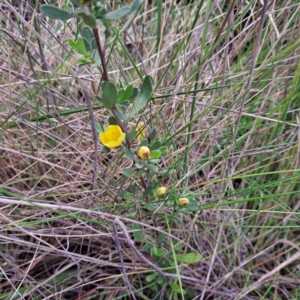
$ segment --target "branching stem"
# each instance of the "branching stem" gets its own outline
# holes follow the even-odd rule
[[[93,28],[93,32],[95,39],[98,50],[98,51],[101,61],[103,72],[103,79],[108,82],[109,80],[106,64],[105,57],[105,50],[106,49],[102,48],[97,28]]]

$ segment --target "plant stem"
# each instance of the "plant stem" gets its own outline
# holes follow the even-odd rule
[[[98,50],[102,65],[103,71],[103,79],[108,82],[109,80],[106,64],[105,57],[105,49],[102,48],[98,32],[97,28],[93,28],[93,32]],[[127,133],[127,132],[126,128],[123,123],[116,115],[114,111],[112,109],[112,112],[117,121],[123,132]],[[142,185],[146,191],[147,188],[147,184],[144,178],[141,176],[140,178]],[[129,140],[127,139],[126,138],[127,147],[130,151],[131,147],[131,144]],[[149,204],[150,200],[148,196],[147,199],[147,200]]]
[[[121,130],[127,134],[128,132],[123,123],[117,116],[113,110],[112,109],[112,113],[117,121],[118,125],[120,126]],[[148,186],[144,178],[141,176],[140,178],[143,188],[146,190]],[[126,138],[126,141],[127,147],[129,150],[129,152],[131,148],[131,144],[129,140],[129,139]],[[147,200],[149,204],[150,200],[148,196],[147,199]]]
[[[103,70],[103,79],[108,82],[109,80],[106,64],[105,59],[105,49],[102,48],[98,32],[97,28],[93,28],[93,32],[97,46],[99,54],[100,57]]]

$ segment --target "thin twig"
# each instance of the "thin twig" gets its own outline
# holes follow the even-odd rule
[[[108,213],[103,212],[98,209],[87,209],[70,205],[66,205],[62,203],[60,204],[51,204],[47,201],[34,199],[28,200],[24,198],[23,200],[17,199],[12,197],[2,196],[0,194],[0,204],[13,205],[22,205],[31,207],[35,207],[46,208],[50,210],[66,211],[68,213],[74,215],[81,213],[85,213],[89,215],[94,214],[100,217],[110,219],[114,219],[118,218],[126,222],[130,222],[142,226],[149,228],[149,230],[153,230],[159,232],[168,236],[181,243],[194,252],[198,251],[188,243],[169,233],[158,227],[155,227],[143,222],[137,220],[124,217]]]
[[[109,81],[108,74],[106,66],[105,57],[105,52],[102,47],[101,44],[97,28],[95,28],[94,27],[93,32],[96,42],[98,50],[102,65],[103,69],[103,77],[105,81]],[[117,121],[123,132],[127,133],[127,129],[126,128],[123,124],[121,120],[117,117],[114,111],[112,109],[112,112]],[[143,177],[141,177],[141,183],[146,191],[147,185]],[[130,151],[131,145],[129,139],[126,139],[127,146]],[[95,175],[95,171],[93,175],[94,177]],[[98,141],[98,136],[97,139]]]
[[[209,277],[210,279],[211,274],[214,264],[215,261],[217,256],[218,249],[220,246],[220,242],[222,235],[223,233],[224,235],[223,226],[222,224],[219,230],[218,235],[215,246],[213,252],[212,258],[211,260],[209,269],[207,273],[205,284],[202,291],[200,300],[203,300],[205,296],[207,290],[207,286],[209,282]]]
[[[269,281],[273,281],[276,273],[283,269],[291,263],[300,259],[300,251],[298,251],[280,264],[267,273],[261,276],[258,280],[242,291],[242,294],[239,293],[239,299],[242,299],[253,290],[258,290],[256,289]],[[236,297],[233,297],[229,299],[236,299]]]
[[[101,61],[103,72],[103,79],[108,82],[109,80],[106,64],[105,59],[105,50],[102,48],[97,28],[93,28],[93,32],[95,39],[98,50],[98,51]]]
[[[144,74],[145,75],[147,74],[143,61],[142,55],[140,53],[131,37],[128,33],[126,29],[125,32],[125,37],[126,35],[129,39],[137,54],[139,58]]]
[[[114,51],[113,53],[114,57],[116,60],[120,70],[127,85],[129,84],[129,81],[127,76],[123,68],[122,64],[119,59],[117,54]]]
[[[101,60],[103,71],[103,79],[108,82],[109,80],[106,64],[105,59],[105,49],[102,48],[97,28],[93,28],[93,32],[97,46],[99,55]],[[127,133],[128,132],[122,121],[118,118],[113,110],[112,111],[112,112],[123,132]],[[147,184],[144,178],[141,175],[140,179],[143,186],[146,191],[147,188]],[[130,139],[126,139],[127,146],[130,152],[131,144],[129,140]],[[95,160],[94,163],[94,169],[93,180],[92,182],[94,183],[95,178],[96,174],[95,169]],[[142,66],[145,73],[145,69],[144,67],[142,58],[137,51],[138,54],[141,60]],[[95,122],[92,121],[92,116],[91,118],[92,126],[94,125],[96,130]],[[93,115],[92,109],[89,116]],[[147,197],[148,204],[150,202],[149,198]],[[95,140],[94,131],[94,127],[93,129],[93,134]],[[98,142],[98,139],[97,135],[96,133],[96,138]]]
[[[85,98],[89,113],[91,124],[93,135],[93,139],[95,151],[93,165],[93,172],[92,179],[91,190],[93,190],[95,184],[97,171],[98,157],[98,137],[97,133],[95,120],[93,112],[91,99],[87,92],[85,90],[83,91]]]
[[[113,222],[113,228],[115,241],[117,250],[119,255],[122,268],[122,269],[124,276],[125,283],[126,283],[133,298],[136,300],[136,298],[133,292],[132,287],[128,279],[128,278],[125,267],[122,254],[121,251],[121,246],[119,240],[118,234],[115,222]]]
[[[168,273],[164,272],[150,261],[143,255],[138,250],[135,246],[134,243],[130,237],[125,226],[123,222],[122,223],[118,217],[113,221],[113,226],[115,227],[117,223],[121,228],[129,245],[134,251],[138,256],[141,259],[147,264],[160,274],[160,275],[164,277],[168,277],[176,279],[179,279],[177,274]],[[187,276],[181,275],[180,278],[181,279],[199,283],[200,282],[199,279],[194,278]]]

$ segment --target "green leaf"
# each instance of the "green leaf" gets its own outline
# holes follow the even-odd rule
[[[123,198],[127,201],[132,201],[133,197],[134,196],[130,193],[125,193],[123,196]]]
[[[133,91],[133,87],[132,85],[128,85],[122,95],[118,100],[118,102],[122,102],[122,101],[130,99],[131,95],[132,97]]]
[[[139,242],[142,242],[144,239],[144,234],[139,225],[134,223],[132,226],[132,228],[136,231],[133,231],[133,235],[135,240]]]
[[[128,116],[126,114],[122,113],[117,109],[115,107],[114,111],[117,117],[122,120],[127,120],[128,118]]]
[[[83,37],[84,44],[85,48],[87,51],[88,52],[92,53],[93,50],[91,45],[87,40],[87,39]]]
[[[165,254],[164,253],[163,249],[155,246],[154,245],[151,249],[152,254],[156,256],[161,257]]]
[[[102,92],[103,92],[105,88],[108,83],[107,81],[103,81],[101,85],[101,88]]]
[[[157,237],[156,243],[157,245],[163,242],[163,241],[166,237],[166,234],[162,233],[158,235],[160,236]]]
[[[187,210],[192,212],[197,211],[198,211],[198,205],[196,200],[192,199],[190,199],[190,201],[187,207],[186,208]]]
[[[170,273],[176,273],[176,269],[174,260],[172,258],[172,260],[167,257],[166,258],[165,266],[168,267],[168,270]],[[169,268],[170,267],[175,267],[173,268]]]
[[[161,156],[165,156],[167,154],[168,150],[169,149],[165,146],[163,146],[159,148],[160,153],[161,151]]]
[[[151,185],[150,186],[149,185],[143,193],[142,198],[143,199],[144,199],[152,192],[153,188]]]
[[[136,193],[136,188],[135,184],[131,184],[130,189],[131,192],[134,196]]]
[[[130,4],[131,8],[131,12],[128,18],[128,19],[124,25],[119,33],[120,35],[123,32],[130,26],[134,19],[137,15],[140,7],[143,2],[143,0],[135,0]]]
[[[155,210],[155,206],[153,204],[149,203],[144,203],[145,208],[150,211],[154,211]]]
[[[107,39],[112,35],[111,31],[106,28],[104,31],[105,37]],[[105,23],[104,19],[103,21],[102,19],[102,23]],[[108,22],[107,20],[106,22]]]
[[[87,52],[85,46],[83,38],[79,38],[78,42],[74,41],[76,40],[68,39],[69,46],[70,45],[71,46],[73,50],[82,55],[86,57],[90,57],[90,53]]]
[[[110,152],[110,149],[103,145],[100,147],[100,151],[104,153],[106,153]]]
[[[182,244],[183,243],[180,242],[176,243],[173,247],[173,248],[176,252],[178,249],[178,252],[181,248],[182,250]]]
[[[121,170],[122,174],[123,174],[128,177],[132,177],[131,176],[136,169],[134,168],[124,168],[123,170],[122,168],[122,172]]]
[[[114,116],[110,116],[108,119],[109,126],[110,125],[118,125],[117,121]]]
[[[81,35],[84,41],[84,44],[87,51],[88,52],[92,53],[92,52],[94,48],[94,40],[95,42],[94,36],[92,32],[89,27],[85,26],[84,26],[82,30],[82,31]]]
[[[102,106],[102,101],[101,97],[97,96],[95,96],[95,99],[100,103],[101,103]]]
[[[85,13],[79,13],[78,15],[82,18],[84,23],[92,28],[96,28],[96,20],[93,15],[89,15]]]
[[[102,124],[100,123],[95,123],[97,132],[98,133],[104,132],[104,129]]]
[[[144,79],[141,89],[137,97],[136,101],[129,117],[130,118],[134,117],[140,110],[144,108],[150,98],[152,94],[152,86],[151,81],[152,79],[148,74]]]
[[[170,281],[170,286],[173,292],[179,294],[186,294],[186,290],[185,292],[178,284],[173,281]]]
[[[156,278],[158,273],[156,272],[155,272],[147,276],[146,277],[146,282],[151,282]]]
[[[78,65],[81,66],[88,64],[93,64],[95,62],[93,58],[89,56],[84,56],[80,57],[77,61]]]
[[[161,152],[158,150],[153,150],[152,152],[151,150],[150,159],[157,159],[161,157]]]
[[[131,132],[126,135],[126,138],[130,140],[135,139],[138,134],[138,133],[134,128]]]
[[[201,255],[199,253],[191,252],[190,253],[182,254],[176,254],[176,259],[179,261],[187,264],[191,264],[199,262],[201,259]]]
[[[140,146],[148,146],[148,140],[147,139],[143,139],[140,143]]]
[[[171,175],[175,173],[175,172],[174,168],[173,170],[162,169],[160,170],[156,173],[163,175],[167,175],[167,174]]]
[[[121,107],[126,107],[126,108],[130,105],[130,101],[129,100],[125,100],[116,104]]]
[[[137,210],[135,207],[132,211],[127,214],[128,217],[133,217],[137,214]]]
[[[120,191],[120,196],[123,197],[124,197],[124,195],[128,192],[126,190],[122,189]]]
[[[91,43],[94,38],[93,32],[91,30],[88,26],[84,26],[82,29],[81,36]]]
[[[95,9],[95,15],[98,16],[103,15],[107,13],[107,11],[104,5],[99,2],[101,1],[96,1],[98,2],[94,9]]]
[[[154,141],[156,134],[156,129],[154,128],[150,134],[149,136],[150,142]]]
[[[71,13],[65,10],[61,9],[56,6],[52,5],[41,5],[40,10],[44,15],[52,19],[67,20],[74,17],[75,16]]]
[[[149,169],[149,171],[154,172],[154,173],[158,172],[158,167],[151,164],[145,164],[145,167]]]
[[[190,195],[193,193],[188,189],[184,189],[181,194],[181,196],[185,196]]]
[[[159,163],[160,161],[160,159],[151,159],[149,162],[153,164]],[[159,172],[158,170],[157,172]]]
[[[163,276],[159,275],[157,279],[157,283],[160,285],[164,283],[163,282],[165,281],[165,278]],[[168,271],[170,272],[169,269]]]
[[[118,99],[117,102],[118,102],[120,97],[123,95],[124,91],[124,89],[122,88],[118,90],[118,97],[117,95]]]
[[[143,2],[143,0],[136,0],[132,1],[130,5],[131,9],[132,12],[138,10]]]
[[[99,15],[97,15],[97,18],[108,20],[118,20],[124,17],[131,12],[131,7],[129,6],[124,6],[116,10],[105,14]]]
[[[111,82],[108,82],[105,87],[103,91],[102,98],[102,102],[104,107],[111,110],[115,105],[117,100],[117,90],[115,84]]]
[[[135,99],[139,92],[139,91],[135,86],[133,89],[133,93],[130,99],[131,100]]]
[[[144,165],[139,163],[135,163],[136,168],[140,169],[143,168]]]
[[[150,250],[152,246],[151,242],[150,244],[148,240],[145,241],[149,244],[144,244],[141,249],[141,252],[145,252],[149,250],[149,248]]]
[[[137,158],[136,158],[132,152],[127,148],[123,149],[125,150],[125,155],[130,159],[136,162],[138,162]]]
[[[151,151],[159,149],[161,145],[161,142],[159,141],[157,141],[153,143],[150,147],[150,149]]]

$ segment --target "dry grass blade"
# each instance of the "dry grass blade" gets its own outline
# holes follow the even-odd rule
[[[300,78],[299,1],[168,1],[147,1],[103,2],[107,11],[127,11],[137,4],[139,11],[131,21],[132,12],[120,20],[96,20],[97,26],[89,29],[85,22],[94,22],[90,15],[83,22],[82,15],[62,21],[42,14],[39,1],[3,0],[0,5],[0,135],[0,299],[70,299],[75,300],[108,299],[217,299],[298,299],[300,294],[299,264],[300,178],[299,110]],[[98,134],[112,124],[119,125],[128,138],[120,147],[109,151],[100,145]],[[134,117],[130,116],[138,98],[126,98],[140,90],[145,77],[154,92],[143,103],[147,103]],[[100,101],[107,80],[115,85],[117,93],[117,110],[106,110]],[[72,0],[59,0],[52,5],[74,13],[77,4]],[[141,144],[150,148],[154,159],[142,161],[136,157]],[[144,122],[145,136],[140,140],[133,136],[140,122]],[[74,49],[75,43],[82,43],[91,56],[87,64],[82,49]],[[164,187],[169,191],[162,199],[157,196],[156,187]],[[188,198],[188,207],[180,207],[179,198]],[[85,11],[93,15],[94,1]]]
[[[266,274],[262,275],[260,279],[255,282],[244,291],[242,293],[239,297],[242,298],[247,295],[252,291],[258,288],[268,280],[273,280],[273,276],[283,268],[284,268],[291,263],[295,261],[300,259],[300,251],[299,251],[293,255],[285,261],[272,270]],[[235,297],[231,299],[235,299],[237,297]]]
[[[85,101],[86,101],[90,117],[91,124],[93,136],[94,145],[95,149],[94,159],[93,166],[93,173],[91,186],[91,190],[95,189],[94,188],[95,183],[96,179],[98,162],[98,150],[99,138],[97,133],[96,124],[92,107],[92,102],[90,97],[86,91],[84,91]]]
[[[134,245],[134,243],[130,238],[127,231],[125,225],[118,219],[120,218],[116,218],[114,221],[114,228],[116,233],[116,237],[118,235],[117,232],[115,225],[116,224],[118,224],[121,228],[124,234],[129,245],[142,260],[151,267],[164,277],[168,277],[176,279],[178,279],[178,276],[175,274],[163,272],[160,268],[155,265],[150,261],[143,255],[137,249]],[[198,279],[187,276],[181,275],[180,278],[188,281],[193,282],[199,283],[199,281]]]

